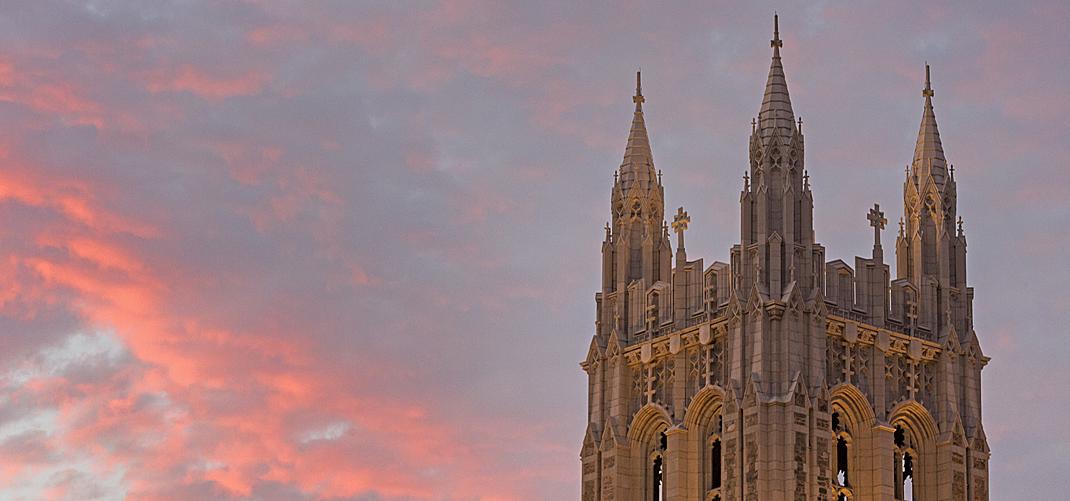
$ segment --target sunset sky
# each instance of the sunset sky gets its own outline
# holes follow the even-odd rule
[[[959,212],[965,220],[978,337],[991,362],[984,372],[984,420],[991,447],[992,499],[1062,499],[1070,489],[1070,275],[1066,252],[1070,244],[1070,6],[1065,2],[711,2],[487,2],[39,1],[0,2],[0,499],[125,499],[563,500],[579,498],[579,453],[586,416],[586,379],[579,366],[593,331],[600,248],[614,171],[621,161],[633,109],[634,71],[642,66],[647,125],[670,211],[683,204],[691,215],[688,257],[725,261],[738,235],[738,206],[751,120],[758,112],[769,62],[773,10],[780,14],[784,64],[795,113],[803,118],[818,237],[831,259],[868,255],[873,238],[865,212],[878,201],[892,223],[883,238],[889,250],[902,208],[902,180],[921,121],[924,62],[932,64],[935,109],[948,159],[957,169]]]

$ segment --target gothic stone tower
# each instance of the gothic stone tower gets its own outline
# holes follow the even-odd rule
[[[825,262],[825,249],[814,240],[812,192],[804,165],[804,136],[792,108],[780,53],[783,44],[775,27],[771,63],[761,107],[749,140],[750,163],[740,197],[740,242],[732,247],[730,263],[688,260],[683,241],[690,218],[681,206],[671,221],[677,239],[675,257],[671,252],[660,173],[655,170],[642,107],[644,101],[637,73],[635,111],[623,161],[615,178],[603,244],[602,289],[597,295],[596,331],[582,366],[589,377],[588,424],[581,451],[583,501],[677,500],[688,501],[868,500],[987,501],[989,449],[981,421],[980,372],[989,360],[981,352],[972,321],[973,289],[966,284],[965,241],[960,217],[956,223],[956,187],[953,169],[946,161],[936,124],[927,65],[921,127],[904,188],[904,212],[896,244],[896,279],[892,281],[879,239],[887,220],[876,204],[867,216],[875,238],[871,257],[855,257],[854,268],[840,260]]]

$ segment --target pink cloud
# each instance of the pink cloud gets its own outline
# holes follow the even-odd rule
[[[268,80],[267,76],[260,72],[251,71],[236,75],[223,76],[210,74],[190,64],[185,64],[171,70],[158,72],[148,77],[147,82],[147,89],[153,93],[166,92],[188,92],[203,98],[211,100],[219,100],[237,96],[246,96],[253,95],[261,91]]]

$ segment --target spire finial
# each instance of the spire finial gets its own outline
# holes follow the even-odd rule
[[[934,92],[931,87],[930,70],[930,66],[926,61],[925,66],[925,87],[922,93],[923,97],[934,97]]]
[[[778,14],[774,11],[774,37],[771,41],[771,47],[775,49],[781,48],[784,45],[779,35],[779,27]]]
[[[642,103],[646,102],[641,92],[641,69],[637,70],[636,77],[636,93],[633,97],[633,101],[636,105],[636,111],[642,111]]]

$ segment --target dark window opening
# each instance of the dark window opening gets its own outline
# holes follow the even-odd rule
[[[894,434],[894,442],[896,447],[901,448],[905,447],[905,432],[901,426],[897,425]]]
[[[654,501],[664,501],[663,492],[664,485],[663,474],[663,461],[661,456],[657,456],[654,460],[652,467],[652,484],[653,488],[652,499]]]
[[[905,453],[903,460],[903,486],[904,500],[911,501],[914,499],[913,492],[913,459],[909,453]]]
[[[841,427],[840,418],[838,412],[834,412],[831,417],[832,429],[835,430],[839,431]]]
[[[838,485],[845,486],[849,486],[848,473],[848,448],[847,441],[841,436],[837,441],[837,481]]]
[[[721,476],[722,460],[721,441],[718,439],[713,442],[711,449],[711,489],[716,489],[721,487]]]
[[[664,450],[663,451],[667,449],[667,436],[665,432],[660,433],[660,450]]]

